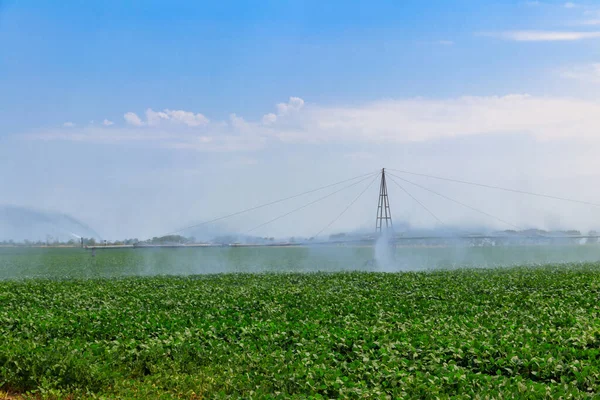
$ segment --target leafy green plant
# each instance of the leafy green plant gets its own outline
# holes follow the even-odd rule
[[[594,264],[493,269],[471,269],[391,274],[362,272],[290,274],[230,274],[178,277],[143,277],[0,281],[0,390],[48,398],[87,397],[149,398],[294,397],[298,398],[375,397],[406,398],[520,398],[591,397],[600,391],[600,265]]]

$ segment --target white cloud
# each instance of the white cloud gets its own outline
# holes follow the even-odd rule
[[[164,111],[171,121],[184,124],[191,127],[201,126],[209,124],[209,119],[202,114],[198,113],[195,114],[192,112],[180,110],[173,110],[165,109]]]
[[[298,97],[290,97],[288,103],[281,103],[277,104],[278,116],[284,116],[297,111],[301,110],[304,106],[304,100]]]
[[[138,115],[132,112],[128,112],[124,114],[124,118],[128,124],[135,126],[142,126],[143,124],[142,120],[140,119]]]
[[[149,108],[145,111],[147,123],[150,126],[154,126],[158,125],[161,121],[162,120],[168,120],[169,116],[164,112],[156,112]]]
[[[565,8],[575,8],[578,6],[575,3],[571,2],[566,2],[564,5]]]
[[[265,117],[258,121],[249,121],[235,114],[230,115],[229,121],[218,121],[188,129],[186,123],[181,130],[174,125],[160,126],[142,131],[129,127],[121,128],[91,127],[69,133],[64,130],[34,134],[28,137],[37,139],[85,141],[111,143],[139,141],[144,144],[177,149],[190,149],[204,151],[250,151],[262,148],[276,142],[297,143],[375,144],[420,142],[460,136],[490,134],[527,134],[542,140],[567,139],[598,139],[597,128],[600,124],[600,102],[570,98],[530,96],[523,93],[503,96],[468,96],[444,99],[411,98],[381,101],[354,106],[313,106],[304,109],[302,99],[292,100],[283,107],[278,107],[285,115]],[[126,119],[132,126],[149,125],[172,120],[172,112],[156,112],[149,110],[146,123],[133,113],[124,114]],[[599,67],[595,66],[587,72],[598,74]],[[284,117],[293,111],[294,118]]]
[[[262,118],[262,123],[265,125],[270,125],[276,122],[277,118],[277,116],[276,115],[272,113],[267,113],[269,114],[265,114]]]
[[[203,114],[190,112],[191,111],[165,109],[162,111],[155,111],[149,107],[145,112],[146,118],[146,122],[143,122],[135,113],[131,112],[125,114],[130,116],[130,120],[127,121],[132,124],[138,126],[146,125],[152,127],[157,126],[163,123],[179,124],[191,127],[197,127],[206,125],[210,122]]]
[[[586,39],[600,38],[600,31],[590,31],[586,32],[580,31],[506,31],[508,32],[492,33],[484,33],[480,35],[496,37],[507,40],[528,42],[545,41],[574,41]]]
[[[590,65],[575,66],[561,70],[561,75],[566,78],[579,80],[579,81],[587,83],[600,84],[600,63],[588,64]]]
[[[266,114],[262,117],[262,121],[263,125],[270,125],[275,123],[278,119],[278,117],[283,117],[295,113],[299,111],[304,107],[305,103],[303,99],[298,97],[290,97],[287,103],[278,103],[276,106],[277,110],[277,114],[270,113]]]
[[[74,127],[75,125],[74,123],[69,121],[70,122],[67,122],[63,123],[63,127]]]
[[[107,119],[104,119],[103,121],[103,125],[106,126],[110,126],[114,124],[115,123]]]
[[[252,128],[252,124],[248,123],[243,117],[239,117],[234,113],[230,115],[230,122],[233,128],[239,132],[243,132],[247,131]]]
[[[382,101],[355,107],[336,107],[314,108],[301,119],[302,125],[292,130],[280,132],[279,138],[288,141],[305,141],[310,139],[321,141],[357,141],[377,143],[423,141],[446,137],[454,137],[462,135],[517,133],[529,134],[543,140],[562,138],[582,137],[589,138],[597,136],[597,127],[600,123],[600,103],[596,102],[569,98],[543,97],[517,94],[504,96],[463,97],[447,99],[410,99]]]

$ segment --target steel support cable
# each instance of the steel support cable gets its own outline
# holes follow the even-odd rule
[[[319,236],[322,232],[326,230],[344,215],[353,204],[370,188],[380,175],[379,173],[371,182],[370,182],[364,190],[359,193],[345,209],[326,226],[319,231],[316,235],[314,235],[315,238]]]
[[[479,213],[487,216],[496,220],[519,230],[522,229],[521,228],[509,222],[498,217],[488,213],[454,199],[444,195],[431,189],[425,187],[416,183],[405,179],[394,174],[388,173],[388,174],[401,180],[405,182],[409,183],[422,189],[428,191],[441,197],[470,209]]]
[[[229,218],[235,216],[276,204],[322,190],[342,184],[347,182],[366,177],[369,178],[375,174],[379,174],[380,171],[370,172],[370,173],[358,176],[327,185],[301,193],[253,207],[240,211],[192,225],[168,233],[165,235],[169,235],[177,233],[190,229],[202,226]]]
[[[268,221],[256,226],[250,230],[246,231],[246,234],[251,232],[287,216],[293,213],[301,210],[307,207],[325,199],[334,195],[344,190],[354,186],[367,180],[373,176],[369,176],[358,181],[346,186],[318,199],[315,200],[295,209],[284,214],[278,216]]]
[[[441,224],[444,225],[443,221],[439,218],[421,202],[416,198],[395,180],[394,179],[390,177],[390,180],[394,183],[410,197],[426,211],[436,220]]]
[[[550,195],[531,192],[522,190],[507,188],[491,185],[474,182],[467,181],[456,179],[443,177],[420,173],[417,173],[404,170],[390,169],[385,169],[391,171],[418,176],[421,176],[445,181],[458,183],[475,186],[510,192],[545,198],[564,201],[600,207],[600,204],[591,202],[568,198],[557,196]]]

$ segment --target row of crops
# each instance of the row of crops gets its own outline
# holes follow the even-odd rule
[[[49,398],[164,398],[265,397],[330,398],[343,397],[442,398],[450,396],[503,398],[583,397],[600,392],[600,266],[595,264],[390,274],[365,272],[298,274],[232,274],[199,276],[72,280],[0,281],[0,391]]]

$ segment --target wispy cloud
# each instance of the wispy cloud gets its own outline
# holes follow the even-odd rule
[[[303,108],[305,104],[303,99],[298,97],[290,97],[287,103],[278,103],[276,106],[277,110],[277,114],[270,113],[263,115],[262,120],[262,125],[271,125],[275,123],[280,117],[284,117],[298,112]]]
[[[130,125],[135,126],[140,126],[144,125],[144,124],[138,115],[132,112],[128,112],[124,114],[124,118],[126,122]]]
[[[494,33],[481,33],[478,35],[495,37],[507,40],[526,42],[551,41],[574,41],[588,39],[600,38],[600,31],[537,31],[532,30],[528,31],[510,31]]]
[[[593,63],[595,64],[582,65],[569,67],[564,69],[560,71],[561,75],[565,78],[578,80],[585,83],[600,84],[600,63]]]
[[[443,99],[403,99],[374,102],[351,107],[320,106],[313,104],[306,106],[304,100],[297,98],[277,105],[278,113],[271,117],[252,122],[232,113],[229,120],[211,122],[201,125],[152,125],[128,113],[126,118],[129,124],[122,127],[89,126],[81,128],[46,131],[28,135],[29,139],[82,141],[108,143],[138,142],[144,145],[151,145],[175,149],[185,149],[203,151],[255,151],[276,142],[316,144],[333,142],[338,143],[371,143],[375,144],[417,142],[457,136],[487,134],[528,134],[543,140],[574,138],[597,138],[597,128],[600,124],[600,102],[557,97],[540,97],[523,94],[501,96],[471,96]],[[570,72],[570,77],[576,77],[575,72]],[[598,69],[587,71],[597,73]]]
[[[276,122],[278,116],[272,113],[267,113],[269,114],[265,114],[262,118],[262,123],[265,125],[270,125]]]
[[[285,116],[291,113],[296,112],[300,110],[304,107],[304,100],[298,97],[291,97],[287,103],[281,103],[277,104],[278,116]]]
[[[63,127],[65,127],[70,128],[75,126],[76,125],[72,122],[68,121],[63,123]]]
[[[190,127],[194,127],[207,125],[210,121],[203,114],[190,112],[190,111],[166,109],[162,111],[155,111],[150,108],[148,108],[145,113],[146,119],[144,122],[135,112],[127,112],[124,116],[125,121],[129,124],[135,126],[158,126],[165,123],[180,124]]]
[[[155,126],[166,122],[171,123],[182,124],[191,127],[202,126],[208,124],[209,120],[203,115],[199,113],[195,113],[188,111],[166,109],[162,111],[154,111],[151,109],[146,109],[146,123],[151,126]]]
[[[157,147],[181,150],[192,150],[206,152],[239,152],[259,150],[264,147],[265,138],[254,135],[240,135],[217,129],[209,132],[199,132],[192,134],[161,129],[155,129],[147,130],[129,127],[110,128],[95,126],[88,126],[70,131],[63,130],[46,130],[24,135],[22,137],[29,140],[52,141],[66,141],[86,143],[110,144],[117,145],[125,143],[147,147]]]
[[[543,140],[574,137],[597,137],[595,125],[600,124],[600,102],[553,97],[539,97],[519,94],[502,96],[464,97],[445,99],[408,99],[377,102],[356,107],[313,107],[301,118],[302,126],[279,133],[282,140],[297,141],[317,140],[326,141],[353,141],[377,143],[423,141],[439,138],[481,134],[526,133]]]
[[[571,2],[566,2],[564,5],[565,8],[574,8],[578,7],[575,3]]]
[[[589,26],[593,26],[600,25],[600,18],[598,19],[591,19],[585,20],[580,22],[579,25]]]
[[[103,125],[105,126],[109,126],[114,125],[114,122],[111,121],[107,119],[104,119],[103,121]]]

